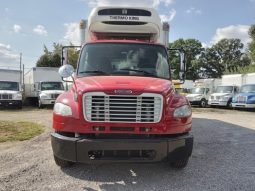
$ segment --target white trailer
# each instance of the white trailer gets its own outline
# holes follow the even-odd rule
[[[61,77],[59,76],[58,72],[58,68],[50,67],[33,67],[24,75],[25,93],[25,97],[30,100],[35,101],[38,103],[39,108],[43,107],[45,105],[49,105],[54,104],[56,99],[60,94],[64,92],[64,88]]]
[[[244,76],[244,81],[243,79],[244,83],[245,84],[255,84],[255,73],[249,73],[245,75]]]
[[[232,99],[238,92],[241,85],[244,84],[245,79],[243,74],[234,74],[232,75],[223,75],[222,78],[222,83],[216,88],[215,92],[210,95],[208,103],[211,107],[216,106],[222,106],[231,107],[232,103]]]
[[[15,106],[21,109],[22,107],[22,86],[20,81],[22,78],[22,72],[19,70],[0,69],[0,106]]]
[[[192,105],[199,105],[202,107],[206,107],[206,106],[208,102],[209,96],[215,89],[215,87],[221,83],[221,79],[216,79],[213,78],[209,79],[199,79],[194,82],[194,87],[191,89],[191,93],[186,96],[186,97]]]

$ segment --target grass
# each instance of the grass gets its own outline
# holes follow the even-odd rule
[[[0,142],[13,141],[21,141],[30,139],[42,133],[43,132],[43,128],[42,125],[36,123],[28,122],[18,122],[4,121],[0,121]]]

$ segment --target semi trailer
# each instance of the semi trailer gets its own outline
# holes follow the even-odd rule
[[[76,72],[71,65],[65,64],[58,71],[64,79],[71,78],[72,88],[58,97],[55,102],[53,114],[53,127],[54,131],[51,135],[51,141],[53,153],[56,164],[62,167],[69,166],[77,162],[87,163],[110,162],[149,162],[168,161],[173,167],[182,168],[186,166],[191,155],[193,146],[193,136],[190,132],[192,125],[192,114],[190,104],[186,98],[175,92],[171,76],[171,65],[168,58],[168,51],[176,51],[180,56],[180,81],[184,81],[185,62],[184,55],[181,49],[168,49],[169,23],[162,23],[156,10],[149,8],[117,7],[96,7],[91,13],[87,21],[82,20],[80,25],[81,39],[81,50]],[[69,60],[63,53],[63,60]]]

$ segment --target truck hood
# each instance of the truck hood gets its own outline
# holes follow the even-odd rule
[[[158,93],[166,93],[170,91],[172,92],[173,90],[173,86],[171,81],[163,79],[146,77],[134,76],[88,76],[90,77],[86,77],[78,78],[76,79],[76,83],[78,91],[85,92],[99,91],[108,94],[116,94],[115,90],[131,90],[133,95],[139,95],[145,92]]]
[[[40,93],[51,94],[60,94],[64,92],[64,90],[42,90],[44,91],[40,91]]]
[[[255,96],[255,93],[240,93],[238,94],[234,97],[245,96],[250,97],[251,96]]]
[[[0,94],[15,94],[19,93],[19,91],[5,90],[0,90]]]
[[[215,93],[211,94],[211,96],[231,96],[233,94],[229,93]]]
[[[202,96],[204,94],[190,94],[186,95],[187,98],[192,97]]]

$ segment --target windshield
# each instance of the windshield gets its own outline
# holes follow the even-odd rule
[[[41,82],[41,88],[42,92],[44,90],[64,90],[64,87],[62,82]]]
[[[12,82],[4,81],[0,81],[0,90],[6,90],[19,91],[19,83],[17,82]]]
[[[192,88],[191,91],[192,94],[204,94],[205,88]]]
[[[171,78],[170,77],[170,71],[167,59],[168,57],[165,49],[163,46],[155,45],[136,44],[118,43],[100,43],[96,44],[89,44],[84,47],[82,51],[78,71],[78,76],[105,75],[116,75],[149,76],[167,79]]]
[[[255,85],[246,85],[241,87],[241,91],[239,92],[244,93],[255,93]]]
[[[233,91],[233,86],[218,86],[216,90],[216,93],[232,93]]]

